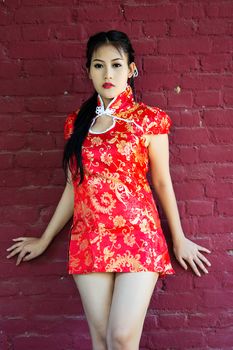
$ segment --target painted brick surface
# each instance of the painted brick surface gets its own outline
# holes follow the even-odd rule
[[[63,124],[67,114],[78,107],[82,101],[90,95],[92,88],[85,76],[85,46],[88,36],[100,30],[118,29],[127,32],[135,47],[139,74],[136,84],[137,94],[145,103],[158,106],[168,112],[174,122],[170,137],[171,171],[184,229],[189,237],[212,249],[210,274],[200,278],[195,277],[190,271],[184,271],[172,257],[176,275],[159,282],[153,295],[145,323],[140,350],[179,349],[220,349],[227,350],[233,348],[233,230],[232,203],[233,182],[233,77],[232,73],[233,27],[233,5],[231,0],[168,0],[154,1],[124,0],[109,1],[105,13],[106,1],[62,0],[6,0],[0,2],[0,182],[1,189],[0,204],[0,240],[1,244],[0,267],[0,349],[5,350],[47,349],[52,350],[86,350],[91,349],[87,326],[79,297],[71,276],[67,276],[68,225],[43,255],[35,260],[16,267],[13,260],[7,260],[5,251],[13,237],[21,235],[41,235],[63,190],[64,176],[61,167],[63,140]],[[165,232],[170,243],[168,228],[164,220]]]

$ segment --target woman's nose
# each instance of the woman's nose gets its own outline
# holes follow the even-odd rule
[[[110,67],[106,67],[105,72],[105,79],[111,79],[112,77],[112,69]]]

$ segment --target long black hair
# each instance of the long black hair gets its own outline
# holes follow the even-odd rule
[[[93,95],[81,105],[78,114],[74,124],[74,129],[72,134],[65,145],[63,159],[63,167],[67,180],[68,174],[68,169],[75,164],[76,172],[72,176],[76,177],[78,173],[80,176],[79,184],[81,184],[84,178],[84,169],[82,161],[82,145],[87,135],[92,122],[95,116],[95,112],[97,104],[97,92],[95,91]],[[128,55],[128,64],[134,62],[134,50],[127,35],[122,32],[114,30],[106,32],[100,32],[90,37],[87,43],[86,54],[86,67],[89,71],[91,64],[91,60],[94,52],[102,45],[110,44],[114,46],[118,51],[122,50]],[[132,76],[129,83],[133,91],[134,97],[135,97],[134,79]]]

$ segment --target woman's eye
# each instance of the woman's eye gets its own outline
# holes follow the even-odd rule
[[[103,65],[98,63],[93,66],[96,68],[101,68],[102,66]]]
[[[112,66],[117,67],[121,67],[121,64],[120,63],[116,63]]]

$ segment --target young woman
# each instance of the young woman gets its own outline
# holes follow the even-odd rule
[[[126,34],[118,31],[100,32],[90,38],[87,45],[87,71],[95,90],[93,96],[83,104],[79,110],[69,115],[65,124],[65,132],[66,144],[64,154],[64,165],[67,181],[64,191],[54,214],[45,231],[40,238],[30,237],[21,237],[13,239],[15,243],[8,249],[10,258],[18,254],[16,265],[34,258],[43,253],[53,239],[73,215],[69,249],[69,273],[72,274],[80,294],[90,330],[94,350],[134,350],[138,349],[145,316],[157,279],[174,273],[150,188],[145,177],[150,164],[153,185],[164,209],[171,230],[175,256],[183,268],[187,269],[189,264],[197,276],[201,276],[200,272],[209,273],[206,267],[211,265],[202,252],[211,253],[208,249],[198,245],[186,238],[182,229],[169,171],[168,134],[171,122],[167,114],[158,108],[135,102],[134,95],[134,79],[138,74],[134,59],[134,51]]]

